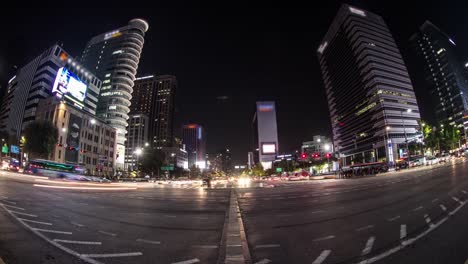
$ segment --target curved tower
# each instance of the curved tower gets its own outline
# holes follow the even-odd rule
[[[145,33],[149,27],[148,23],[144,19],[137,18],[129,21],[128,25],[99,35],[92,38],[87,44],[82,56],[82,64],[95,74],[98,78],[102,80],[102,84],[97,109],[97,116],[105,120],[109,124],[117,130],[117,141],[116,168],[123,168],[125,148],[124,146],[125,138],[130,102],[132,95],[134,82],[144,42]]]

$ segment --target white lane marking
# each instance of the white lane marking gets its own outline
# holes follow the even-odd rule
[[[456,197],[452,197],[453,200],[459,203],[463,203],[460,201],[461,200]]]
[[[84,261],[91,264],[104,264],[100,262],[93,259],[82,256],[77,252],[70,249],[56,242],[51,240],[46,236],[40,232],[34,229],[26,223],[18,218],[17,216],[12,213],[3,206],[2,206],[9,214],[24,226],[32,232],[47,242],[65,252],[71,255],[75,256]]]
[[[271,263],[271,260],[267,259],[263,259],[259,261],[253,264],[266,264]]]
[[[85,227],[83,226],[85,225],[74,222],[70,222],[71,224],[76,226],[79,227]]]
[[[111,236],[116,236],[116,234],[104,231],[99,230],[98,232],[102,234],[108,235]]]
[[[314,260],[312,264],[320,264],[330,255],[331,251],[332,250],[325,250],[323,251],[322,251],[320,255]]]
[[[356,231],[359,231],[357,232],[362,231],[368,229],[370,229],[374,227],[374,225],[369,225],[356,229]]]
[[[53,223],[44,222],[36,221],[22,218],[18,218],[18,219],[23,221],[28,222],[39,224],[47,225],[51,226],[52,224]]]
[[[416,208],[411,211],[418,211],[424,208],[421,206],[420,206]]]
[[[314,242],[326,240],[335,238],[335,236],[333,235],[329,235],[331,236],[321,237],[313,240]]]
[[[406,237],[407,235],[407,231],[406,224],[405,226],[404,224],[400,226],[400,239],[402,239]]]
[[[10,208],[12,208],[24,211],[25,209],[20,207],[14,206],[8,204],[0,203],[1,204]]]
[[[6,196],[0,195],[0,197],[4,199],[8,199],[8,197]]]
[[[37,217],[37,215],[29,214],[15,211],[9,210],[5,208],[6,210],[12,213],[16,214],[23,215],[31,217]]]
[[[464,190],[460,191],[465,194],[468,194],[468,192]]]
[[[171,263],[172,264],[189,264],[196,263],[200,262],[200,260],[196,258],[194,259],[192,259],[184,261]]]
[[[227,247],[240,247],[243,245],[237,244],[233,244],[231,245],[227,245]]]
[[[387,220],[391,222],[400,218],[399,214],[398,216],[396,216],[392,218],[391,218]]]
[[[466,202],[462,202],[460,206],[459,206],[455,209],[449,213],[449,215],[453,215],[459,210],[466,204]]]
[[[172,215],[162,215],[165,217],[171,218],[175,218],[178,216]]]
[[[371,251],[375,241],[375,237],[371,236],[373,237],[370,237],[366,243],[365,247],[362,251],[361,254],[362,256],[365,255],[369,254]]]
[[[444,211],[448,210],[447,209],[443,204],[440,204],[440,208]]]
[[[432,200],[433,203],[439,200],[440,199],[436,198]]]
[[[54,239],[52,240],[59,243],[74,244],[91,245],[102,245],[102,243],[101,242],[87,241],[82,241],[66,240],[58,239]]]
[[[126,257],[135,256],[139,256],[144,255],[140,252],[130,252],[126,253],[120,253],[102,254],[81,254],[81,256],[83,256],[91,258],[102,258],[119,257]]]
[[[64,231],[52,230],[48,229],[32,228],[33,230],[41,232],[52,233],[63,234],[72,235],[72,232]]]
[[[433,226],[433,223],[432,225],[431,220],[428,214],[425,214],[424,216],[425,220],[428,225]]]
[[[208,249],[216,249],[219,247],[216,245],[192,245],[193,248]]]
[[[137,242],[141,242],[151,244],[158,244],[158,245],[162,243],[159,241],[155,241],[143,239],[136,239]]]
[[[14,202],[7,200],[2,200],[0,199],[1,202],[4,202],[12,204],[16,204],[16,202]]]
[[[278,244],[266,244],[264,245],[259,245],[255,246],[256,249],[265,248],[273,248],[280,247],[280,245]]]

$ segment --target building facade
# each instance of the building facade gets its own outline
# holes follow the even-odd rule
[[[54,45],[23,67],[18,70],[16,75],[10,79],[2,106],[0,110],[0,129],[19,138],[22,130],[30,123],[36,119],[37,111],[37,107],[41,99],[56,96],[62,98],[71,103],[76,107],[92,115],[96,113],[99,92],[101,85],[101,81],[88,70],[74,59],[59,45]]]
[[[326,91],[332,126],[334,149],[339,153],[343,167],[355,163],[383,160],[392,165],[398,157],[407,155],[407,144],[419,135],[419,123],[420,117],[419,110],[412,84],[400,52],[384,20],[376,14],[347,5],[343,4],[317,50],[317,54]]]
[[[131,19],[127,25],[112,31],[101,34],[92,38],[87,44],[81,58],[82,63],[97,75],[101,79],[103,83],[99,97],[99,104],[97,108],[97,116],[103,119],[113,127],[117,129],[117,151],[120,155],[115,165],[119,168],[123,168],[124,164],[125,148],[125,138],[126,128],[128,124],[129,115],[134,82],[144,42],[145,33],[149,27],[148,23],[141,19]]]
[[[224,149],[220,150],[216,153],[214,158],[211,164],[210,169],[216,172],[223,172],[227,174],[231,173],[233,169],[232,160],[232,156],[230,151],[228,147]]]
[[[252,124],[253,130],[253,145],[255,148],[253,151],[255,162],[260,162],[265,170],[272,167],[272,163],[279,152],[279,147],[277,131],[276,114],[276,109],[275,102],[269,101],[256,102],[256,112],[255,112]]]
[[[188,124],[182,126],[182,142],[185,146],[185,148],[188,154],[188,166],[191,167],[194,165],[198,166],[201,170],[206,168],[206,134],[202,126],[197,124]]]
[[[186,150],[181,146],[174,146],[172,147],[162,147],[161,150],[165,155],[165,163],[171,166],[177,167],[182,169],[187,170],[189,169],[188,154]]]
[[[40,100],[37,108],[36,115],[36,120],[50,121],[58,130],[58,141],[49,159],[61,163],[71,163],[83,165],[86,169],[88,175],[103,176],[109,177],[114,175],[114,162],[116,158],[116,130],[102,120],[96,118],[88,112],[76,107],[73,103],[55,96]]]
[[[466,131],[468,127],[468,81],[466,67],[458,57],[456,44],[450,37],[429,21],[426,21],[420,26],[419,31],[410,38],[410,42],[416,58],[419,69],[424,69],[424,77],[426,86],[435,107],[434,111],[435,119],[438,124],[449,124],[460,128],[462,133],[466,136]]]
[[[311,141],[307,141],[302,143],[301,149],[301,153],[306,155],[308,157],[313,157],[314,154],[318,154],[320,158],[321,157],[325,157],[327,153],[331,154],[334,152],[333,148],[333,144],[330,138],[324,136],[316,135],[317,136],[313,136],[313,140]]]
[[[148,134],[150,121],[148,116],[144,114],[135,114],[130,116],[128,122],[129,124],[127,128],[127,139],[125,142],[125,170],[136,170],[137,154],[137,150],[142,148],[149,147],[149,139]]]

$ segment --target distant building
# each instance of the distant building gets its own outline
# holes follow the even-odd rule
[[[399,50],[383,18],[370,12],[343,3],[317,50],[317,54],[326,91],[332,126],[334,149],[340,154],[342,165],[346,166],[355,163],[384,160],[392,164],[399,157],[407,155],[407,143],[413,141],[418,137],[420,114],[413,87],[404,62]]]
[[[224,149],[220,150],[216,153],[212,164],[211,165],[211,169],[214,171],[219,172],[223,172],[227,174],[231,173],[233,168],[232,165],[232,156],[230,151],[228,147]]]
[[[277,132],[276,113],[275,102],[270,101],[256,102],[256,111],[254,115],[252,124],[253,130],[253,151],[255,162],[260,162],[265,169],[271,168],[276,155],[278,154],[278,148],[279,148]]]
[[[183,125],[182,130],[182,142],[185,146],[186,150],[188,154],[188,163],[189,167],[195,165],[202,169],[206,168],[206,134],[202,126],[197,124],[186,124],[188,125]]]
[[[125,143],[125,169],[130,170],[134,170],[136,166],[137,159],[136,154],[137,149],[141,149],[149,146],[148,135],[149,117],[144,114],[136,114],[134,115],[130,115],[128,122],[129,124],[127,128],[127,139]]]
[[[95,36],[87,44],[81,58],[82,63],[91,70],[104,82],[99,97],[99,103],[97,109],[97,116],[103,119],[113,127],[117,129],[117,150],[120,156],[116,163],[117,167],[123,169],[124,165],[125,145],[125,135],[129,117],[130,107],[130,100],[132,96],[134,82],[144,42],[145,33],[149,27],[148,23],[142,19],[132,19],[126,26]]]
[[[161,151],[163,151],[165,155],[165,163],[182,169],[187,170],[189,169],[188,160],[188,154],[186,150],[180,146],[174,146],[172,147],[162,147]]]
[[[35,119],[49,121],[57,128],[59,133],[58,142],[55,147],[49,158],[51,160],[62,163],[71,163],[83,165],[89,175],[106,176],[112,176],[114,173],[114,162],[116,158],[116,130],[107,124],[102,120],[96,118],[88,112],[83,110],[76,106],[70,101],[55,96],[41,100],[38,104]]]
[[[316,135],[317,136],[313,136],[313,140],[311,141],[307,141],[302,143],[301,149],[301,153],[306,155],[307,157],[311,157],[315,154],[319,154],[319,157],[324,157],[328,153],[332,154],[334,152],[333,149],[333,144],[330,138],[324,136]]]
[[[468,64],[463,65],[458,56],[456,44],[449,36],[429,21],[425,21],[418,30],[409,40],[417,58],[417,69],[424,69],[425,86],[429,88],[427,92],[429,93],[435,108],[433,112],[436,122],[440,124],[450,124],[458,127],[466,137],[466,131],[468,127],[468,77],[466,69]]]
[[[248,159],[247,159],[248,161],[247,166],[249,170],[253,167],[255,163],[254,159],[254,155],[252,154],[255,152],[248,152]]]
[[[58,98],[62,98],[76,107],[92,115],[96,114],[96,106],[101,85],[101,81],[88,70],[75,60],[59,45],[53,45],[25,66],[19,69],[16,75],[9,80],[5,97],[0,110],[0,129],[19,138],[22,131],[27,125],[36,119],[38,105],[40,100],[54,96]]]

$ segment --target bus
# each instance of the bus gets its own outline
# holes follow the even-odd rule
[[[27,163],[25,168],[24,173],[44,176],[56,178],[60,178],[79,179],[84,178],[83,176],[85,172],[85,168],[75,164],[68,164],[60,163],[48,160],[37,159],[35,160],[31,160]]]

